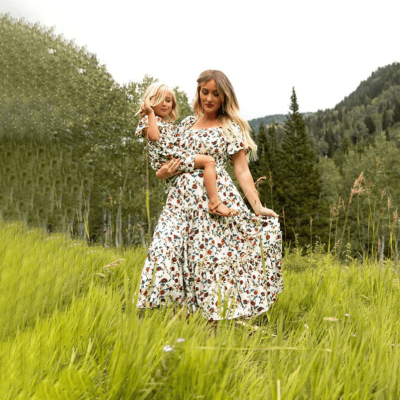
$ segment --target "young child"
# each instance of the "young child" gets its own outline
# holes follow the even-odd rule
[[[217,192],[215,162],[213,157],[206,155],[189,153],[176,145],[177,135],[177,127],[173,124],[177,117],[177,105],[174,93],[168,86],[158,83],[154,83],[146,89],[139,113],[142,118],[136,130],[136,135],[140,137],[146,135],[149,140],[148,142],[149,154],[152,168],[157,170],[166,162],[172,158],[178,158],[182,160],[179,170],[183,172],[190,172],[194,169],[204,169],[204,182],[209,198],[209,213],[226,217],[237,215],[238,211],[227,207],[220,199]]]

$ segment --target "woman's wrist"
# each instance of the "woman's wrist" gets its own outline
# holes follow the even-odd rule
[[[260,212],[263,208],[264,207],[260,204],[262,203],[257,203],[252,206],[253,210],[256,214],[259,214]]]

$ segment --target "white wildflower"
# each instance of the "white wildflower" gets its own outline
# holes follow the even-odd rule
[[[163,351],[166,352],[171,352],[173,349],[174,348],[169,345],[167,345],[163,347]]]
[[[338,320],[337,318],[331,317],[324,317],[324,321],[335,322],[339,321]]]

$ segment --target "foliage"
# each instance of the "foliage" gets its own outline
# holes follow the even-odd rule
[[[393,223],[389,224],[399,206],[399,197],[400,177],[398,165],[400,158],[400,82],[400,63],[394,63],[376,71],[349,96],[331,110],[319,111],[305,118],[307,133],[320,159],[316,165],[322,177],[319,198],[318,218],[313,217],[314,240],[329,243],[328,235],[332,219],[332,212],[338,212],[344,201],[347,207],[350,197],[350,189],[361,172],[375,191],[367,196],[366,191],[349,209],[345,228],[345,212],[339,212],[339,217],[333,217],[337,223],[336,240],[342,236],[342,230],[346,229],[346,242],[351,241],[352,255],[372,256],[380,246],[386,256],[394,257],[398,243],[393,244]],[[270,190],[270,181],[260,189],[260,196],[282,214],[279,198],[289,196],[293,188],[282,189],[279,197],[280,183],[285,181],[287,172],[291,170],[292,164],[283,165],[288,154],[294,151],[293,146],[282,152],[284,136],[280,135],[281,125],[273,125],[277,133],[276,137],[277,147],[281,151],[278,156],[268,155],[268,160],[263,159],[260,152],[260,160],[252,168],[254,176],[271,176],[274,190]],[[303,222],[300,229],[295,230],[300,243],[305,244],[311,232],[307,232],[308,224]],[[259,145],[263,148],[264,133],[265,128],[262,124],[256,137]],[[302,195],[294,189],[298,198],[308,197],[308,191]],[[373,234],[367,230],[372,227],[373,222],[378,231]],[[373,205],[382,213],[383,217],[378,219]],[[376,174],[375,167],[379,161],[381,174]],[[383,205],[382,190],[388,197]],[[387,209],[388,200],[391,204],[390,213]],[[274,165],[278,166],[278,172],[273,172]],[[307,213],[307,204],[301,208]],[[287,228],[286,220],[282,219],[283,225]],[[358,244],[353,240],[358,236]],[[283,176],[279,176],[279,168]]]
[[[272,125],[278,124],[283,125],[286,119],[286,115],[284,114],[275,114],[273,115],[268,115],[264,117],[258,118],[253,119],[248,121],[251,127],[257,134],[259,133],[259,129],[261,125],[265,125],[268,127]],[[313,113],[307,112],[303,114],[305,118],[306,117],[313,115]]]
[[[319,111],[306,118],[308,131],[317,144],[321,156],[335,157],[335,162],[340,165],[342,155],[346,153],[349,146],[354,146],[362,153],[367,146],[374,145],[375,140],[383,131],[387,140],[392,142],[400,149],[399,125],[400,119],[400,63],[394,63],[387,66],[379,68],[366,80],[360,83],[357,89],[331,110]]]
[[[307,133],[304,118],[300,113],[295,90],[293,89],[291,100],[290,112],[283,127],[283,140],[279,143],[277,137],[277,130],[274,125],[270,126],[267,131],[261,123],[257,137],[258,152],[259,160],[250,167],[254,176],[265,176],[268,182],[259,189],[260,196],[262,200],[268,199],[268,204],[282,215],[285,243],[294,245],[297,234],[297,240],[302,247],[314,237],[322,240],[327,238],[327,233],[323,229],[325,220],[320,217],[324,202],[320,195],[322,190],[321,174],[314,148],[314,144]]]
[[[0,200],[2,217],[9,219],[23,219],[26,223],[41,226],[48,230],[68,231],[72,234],[88,240],[116,246],[143,243],[147,221],[145,205],[145,189],[146,185],[144,147],[133,135],[138,121],[136,114],[143,91],[155,80],[147,75],[142,82],[119,86],[94,55],[37,24],[30,24],[22,20],[15,20],[6,15],[0,18],[2,37],[0,48],[0,86],[2,91],[0,109],[1,117],[0,136],[1,140],[0,155]],[[164,183],[155,179],[155,173],[151,170],[149,182],[151,190],[150,203],[152,226],[157,218],[165,200]],[[186,94],[175,88],[182,119],[191,113]]]
[[[38,24],[32,24],[3,15],[0,19],[2,38],[0,45],[0,139],[0,214],[4,219],[22,219],[29,225],[41,226],[48,231],[62,231],[87,240],[117,247],[145,243],[145,238],[149,237],[165,201],[164,182],[159,182],[151,169],[146,180],[145,143],[140,143],[134,136],[140,99],[144,91],[155,79],[146,75],[142,81],[120,86],[91,53]],[[311,242],[332,242],[332,208],[338,209],[339,198],[348,204],[351,186],[360,173],[377,187],[369,197],[361,196],[355,209],[354,203],[349,209],[344,229],[345,213],[340,212],[336,220],[337,224],[335,245],[345,230],[353,252],[371,256],[381,242],[386,256],[392,256],[395,246],[391,237],[389,220],[399,206],[400,112],[400,65],[395,63],[376,71],[353,92],[333,109],[310,114],[293,114],[285,117],[295,125],[280,125],[274,115],[267,117],[267,125],[258,118],[254,134],[258,147],[259,160],[250,165],[254,178],[267,178],[259,187],[261,201],[280,214],[287,243],[294,242],[295,233],[301,246]],[[390,198],[391,210],[373,224],[378,230],[373,234],[367,230],[372,224],[368,200],[383,212],[385,206],[379,198],[383,189]],[[175,87],[181,119],[192,113],[186,93]],[[289,133],[299,128],[301,141]],[[374,168],[379,159],[381,163],[379,175]],[[151,191],[146,198],[147,183]]]

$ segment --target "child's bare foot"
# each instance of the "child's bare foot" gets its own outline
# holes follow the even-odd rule
[[[225,217],[229,217],[234,216],[239,214],[238,210],[232,209],[227,207],[223,202],[219,200],[219,201],[214,203],[210,201],[208,205],[209,209],[209,213],[212,214],[221,216]]]

